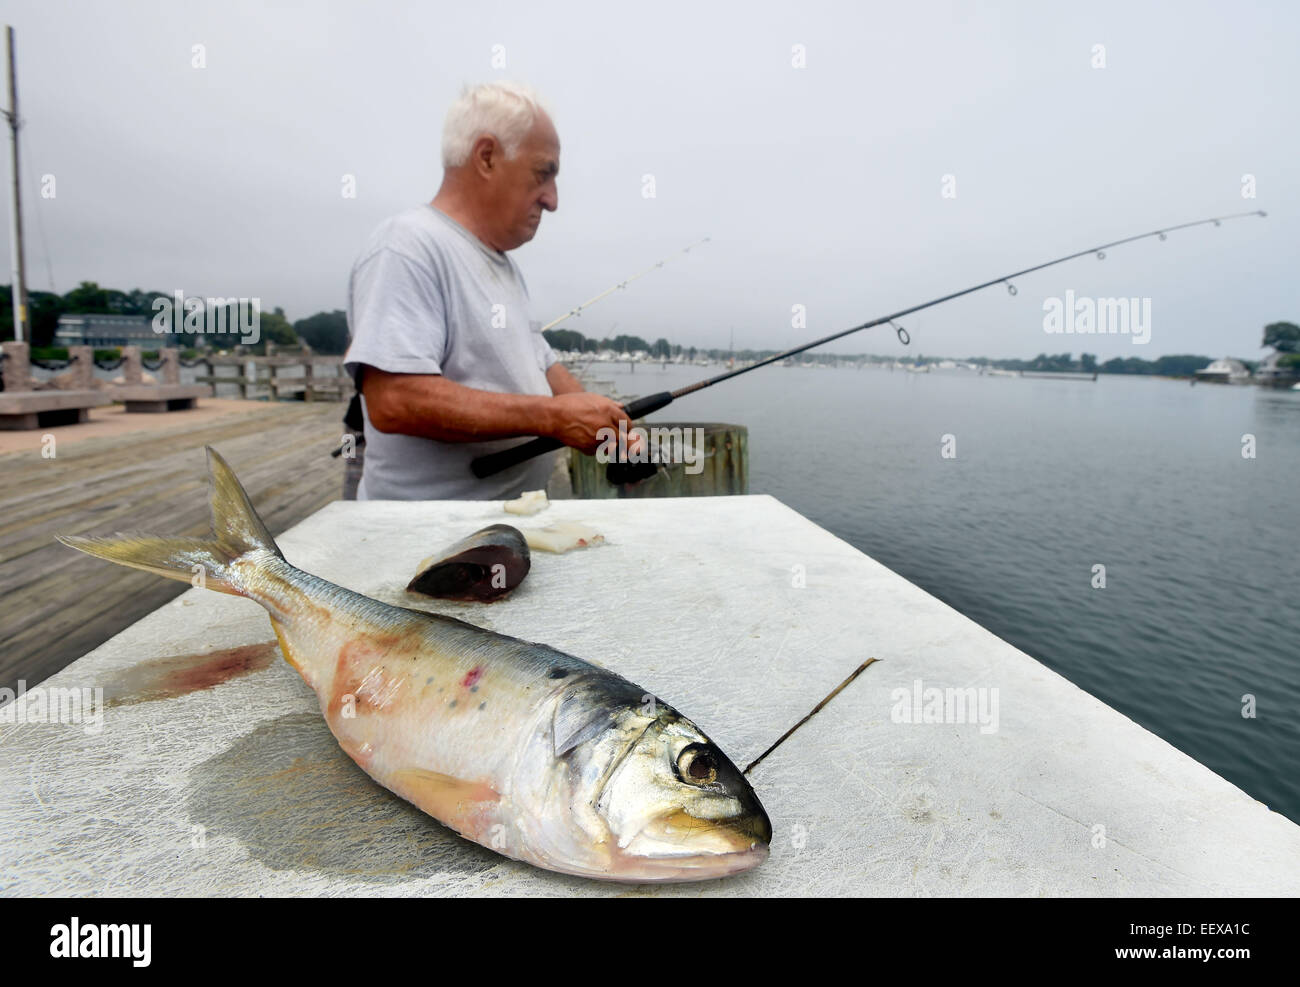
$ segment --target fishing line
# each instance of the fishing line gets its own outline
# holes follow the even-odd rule
[[[574,316],[578,316],[587,308],[616,291],[625,288],[630,283],[663,267],[677,256],[687,254],[694,248],[710,242],[711,238],[707,236],[658,261],[650,267],[615,284],[541,327],[538,331],[544,333]],[[354,433],[362,433],[364,424],[359,394],[354,394],[344,417],[345,425]],[[331,457],[338,458],[342,454],[345,444],[342,444],[331,452]],[[358,445],[365,444],[363,435],[358,441]],[[618,323],[614,323],[611,329],[611,333]],[[591,364],[590,358],[584,372]]]
[[[999,276],[984,282],[866,322],[771,356],[745,367],[738,368],[670,392],[663,392],[644,397],[623,406],[628,419],[637,419],[661,409],[679,398],[860,331],[890,323],[903,346],[910,344],[910,336],[899,320],[912,314],[999,284],[1004,285],[1012,297],[1019,292],[1012,280],[1090,254],[1104,261],[1108,249],[1152,237],[1165,240],[1171,232],[1209,224],[1219,226],[1226,221],[1247,216],[1267,216],[1263,209],[1204,219],[1163,228],[1098,245],[1008,274]],[[507,449],[472,460],[471,469],[476,477],[488,477],[536,456],[562,447],[563,443],[553,438],[537,438]]]
[[[745,776],[766,758],[800,728],[822,709],[844,689],[850,684],[868,667],[880,659],[870,658],[862,664],[828,695],[822,700],[805,716],[785,733],[742,771]]]
[[[615,291],[625,288],[628,284],[661,268],[668,262],[677,256],[689,253],[692,249],[710,241],[711,237],[706,237],[661,260],[645,270],[617,283],[543,326],[540,331],[544,332],[551,329],[573,316],[581,315],[582,310],[592,305]]]

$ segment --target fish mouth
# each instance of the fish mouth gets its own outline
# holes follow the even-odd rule
[[[624,847],[617,851],[614,866],[618,880],[663,881],[692,881],[723,877],[749,870],[767,860],[772,828],[765,812],[759,811],[721,819],[706,819],[694,816],[679,808],[655,817]]]
[[[722,878],[748,871],[762,863],[768,858],[770,852],[768,844],[758,843],[747,849],[721,853],[689,854],[670,856],[642,856],[619,850],[614,857],[612,872],[608,876],[619,881],[633,883],[679,883]]]
[[[751,850],[756,844],[769,844],[771,839],[771,826],[766,814],[760,807],[759,811],[712,819],[694,815],[683,809],[675,809],[653,818],[639,833],[637,839],[647,838],[658,843],[680,847],[685,851],[725,853]]]

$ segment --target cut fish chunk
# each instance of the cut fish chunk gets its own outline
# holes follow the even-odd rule
[[[560,554],[579,548],[584,548],[604,543],[605,537],[591,526],[577,522],[558,522],[540,529],[524,529],[523,533],[530,549]]]
[[[548,507],[549,503],[544,490],[525,491],[520,498],[505,502],[504,508],[506,512],[518,515],[533,515]]]

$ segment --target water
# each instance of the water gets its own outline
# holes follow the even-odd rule
[[[694,395],[657,414],[662,419],[742,423],[749,428],[750,491],[771,494],[901,574],[1220,774],[1263,803],[1300,823],[1300,599],[1300,544],[1295,499],[1300,485],[1300,393],[1104,375],[1096,383],[978,376],[972,373],[769,367]],[[596,364],[592,375],[612,380],[622,396],[668,390],[719,372],[718,368],[643,366],[631,374]],[[1243,458],[1243,435],[1255,436],[1255,458]],[[955,459],[940,456],[945,434],[955,440]],[[1245,695],[1255,696],[1256,717],[1242,717]],[[1092,587],[1098,564],[1105,566],[1105,589]]]

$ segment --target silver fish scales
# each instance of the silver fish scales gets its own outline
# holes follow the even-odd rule
[[[214,535],[207,539],[157,537],[133,532],[104,537],[58,536],[68,546],[107,560],[188,581],[200,565],[208,589],[253,599],[267,610],[285,658],[317,693],[325,720],[344,751],[373,779],[465,837],[511,858],[561,873],[628,882],[697,880],[739,873],[767,859],[771,824],[751,786],[724,753],[690,720],[619,675],[553,648],[489,631],[454,618],[391,606],[297,569],[285,560],[227,463],[209,447]]]

